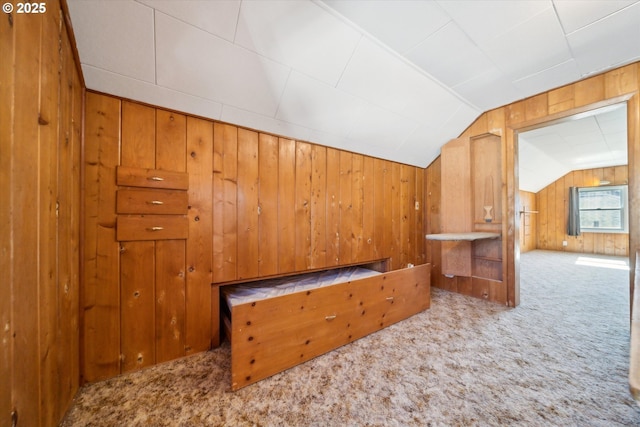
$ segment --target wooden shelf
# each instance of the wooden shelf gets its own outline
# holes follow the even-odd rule
[[[502,259],[500,258],[493,257],[477,256],[472,257],[479,260],[481,260],[495,262],[502,262]]]
[[[464,232],[460,233],[449,233],[429,234],[425,235],[427,240],[447,241],[472,241],[486,239],[496,239],[500,237],[500,233],[482,232]]]

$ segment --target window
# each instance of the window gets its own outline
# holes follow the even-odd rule
[[[580,227],[582,231],[591,232],[624,233],[628,232],[627,186],[613,186],[581,188],[579,190]]]

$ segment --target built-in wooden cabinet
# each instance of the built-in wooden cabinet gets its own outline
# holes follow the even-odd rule
[[[391,270],[426,263],[423,233],[424,169],[221,123],[200,119],[92,92],[86,98],[86,115],[85,272],[83,342],[83,375],[85,381],[94,381],[206,349],[220,344],[218,285],[386,259]]]
[[[85,148],[86,187],[85,198],[85,271],[83,307],[84,321],[82,335],[84,364],[82,372],[85,381],[93,381],[207,349],[218,339],[212,332],[211,284],[212,280],[212,240],[202,236],[212,235],[212,195],[213,125],[209,122],[111,97],[88,92],[86,99]]]
[[[438,242],[441,252],[441,272],[443,276],[439,281],[462,293],[499,302],[506,303],[506,289],[503,279],[504,264],[502,234],[503,227],[502,220],[505,209],[503,202],[504,190],[502,172],[502,142],[500,136],[492,134],[484,134],[476,136],[458,138],[442,146],[440,163],[441,171],[440,195],[441,203],[440,232],[451,237]],[[487,238],[484,234],[481,239],[476,233],[489,233]]]

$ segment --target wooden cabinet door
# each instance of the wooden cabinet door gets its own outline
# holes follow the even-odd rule
[[[443,233],[459,233],[472,231],[471,186],[471,178],[470,171],[471,167],[470,146],[469,138],[459,138],[449,142],[442,147],[441,156],[441,213],[441,225]],[[442,273],[446,275],[462,276],[466,277],[471,276],[471,242],[454,242],[442,241]]]

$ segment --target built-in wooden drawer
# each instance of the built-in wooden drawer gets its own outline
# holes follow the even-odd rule
[[[117,185],[122,186],[142,187],[167,189],[188,190],[189,186],[189,177],[187,173],[183,172],[170,171],[154,169],[149,169],[120,166],[117,169]]]
[[[188,206],[188,195],[187,191],[177,190],[127,189],[121,189],[117,191],[117,213],[122,214],[177,214],[182,215],[187,214]]]
[[[117,241],[163,240],[188,239],[188,217],[180,215],[119,215],[117,218]]]

